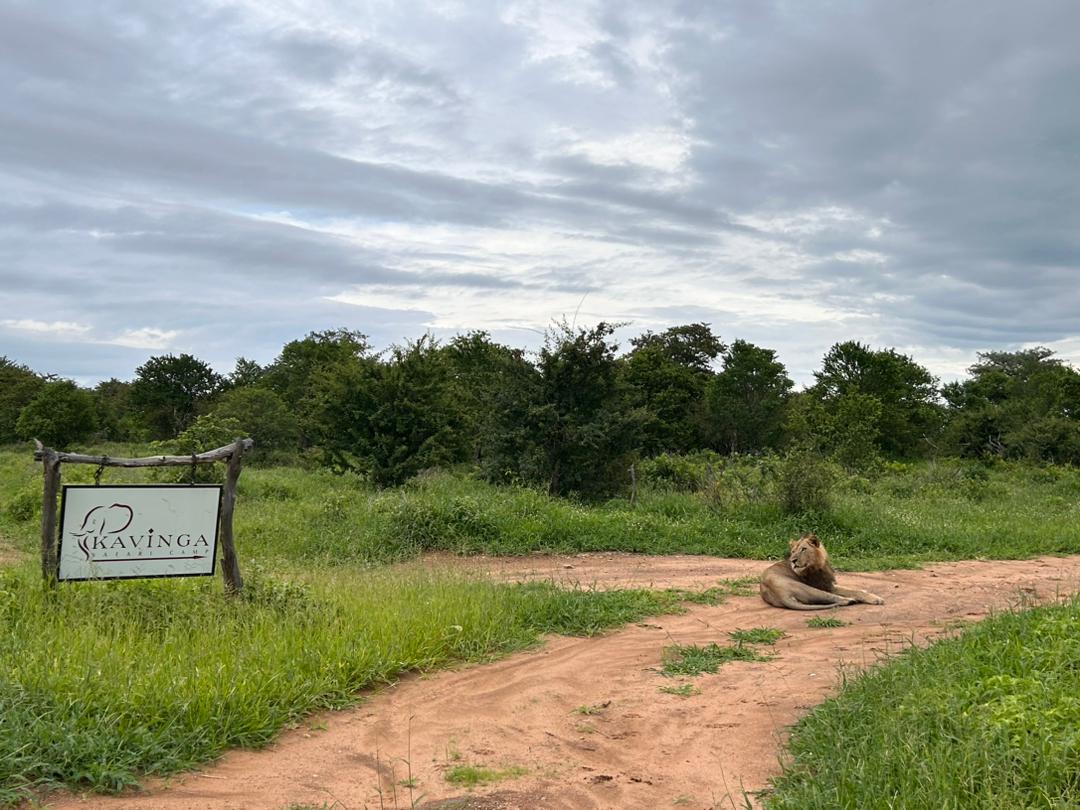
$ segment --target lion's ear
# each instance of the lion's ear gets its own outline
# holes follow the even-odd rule
[[[814,534],[808,535],[808,539],[812,545],[816,546],[820,546],[820,541],[818,537]]]

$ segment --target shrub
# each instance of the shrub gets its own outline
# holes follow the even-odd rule
[[[778,502],[782,510],[788,514],[799,514],[809,512],[827,512],[831,504],[831,493],[838,477],[836,469],[815,452],[802,450],[789,453],[777,466],[776,493]]]
[[[300,435],[297,419],[289,412],[283,399],[273,391],[264,388],[243,387],[233,389],[224,394],[211,414],[216,420],[233,420],[241,427],[238,435],[253,438],[256,448],[267,450],[289,448],[295,449]]]
[[[80,388],[72,381],[64,380],[46,384],[40,391],[21,411],[16,426],[17,434],[25,439],[38,438],[47,445],[62,449],[77,441],[87,438],[95,430],[97,422],[92,394]]]
[[[665,453],[642,461],[637,466],[640,482],[678,491],[697,491],[703,489],[709,480],[715,476],[714,470],[722,466],[723,458],[711,450],[686,455]]]
[[[157,442],[151,446],[168,454],[188,455],[197,454],[229,444],[243,436],[242,427],[238,421],[230,417],[220,417],[210,414],[199,417],[174,440]],[[189,467],[165,467],[156,471],[157,480],[180,483],[216,483],[224,480],[224,464],[197,464],[194,471]]]

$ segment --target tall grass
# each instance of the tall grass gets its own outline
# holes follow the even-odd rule
[[[901,659],[858,678],[798,724],[789,743],[794,757],[765,803],[768,808],[801,810],[878,807],[903,808],[1080,808],[1080,600],[1063,605],[1005,614],[975,626],[958,638],[908,652]]]
[[[282,727],[313,710],[347,705],[362,688],[388,683],[405,671],[425,671],[457,661],[474,661],[535,644],[543,632],[590,634],[650,615],[682,610],[677,597],[666,593],[567,591],[542,583],[511,587],[439,572],[384,570],[361,573],[340,568],[309,584],[275,578],[250,567],[242,600],[225,598],[216,582],[183,580],[74,584],[45,595],[30,564],[0,572],[0,799],[12,801],[31,786],[64,784],[108,791],[122,789],[143,773],[164,774],[187,768],[232,747],[264,745]]]
[[[295,561],[303,566],[348,563],[380,563],[408,558],[428,549],[461,553],[520,554],[539,552],[625,551],[664,554],[681,552],[764,559],[782,554],[790,537],[810,529],[822,536],[837,564],[849,569],[908,566],[931,560],[1023,557],[1043,554],[1080,552],[1080,471],[1070,468],[943,461],[889,465],[872,478],[847,476],[834,485],[827,510],[793,515],[785,513],[769,488],[769,460],[733,462],[733,469],[691,492],[663,483],[645,487],[634,503],[619,498],[600,504],[580,504],[521,487],[492,487],[463,472],[423,475],[400,489],[378,491],[356,476],[293,468],[246,469],[240,481],[240,501],[236,514],[238,543],[243,556]],[[35,546],[40,505],[40,471],[27,452],[0,451],[0,533],[27,551]],[[106,481],[146,480],[146,472],[109,470]],[[65,466],[65,480],[90,481],[92,467]]]

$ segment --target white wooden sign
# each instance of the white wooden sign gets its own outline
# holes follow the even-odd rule
[[[215,485],[140,485],[118,486],[64,485],[61,509],[58,580],[73,580],[197,576],[209,576],[214,574],[222,487]]]

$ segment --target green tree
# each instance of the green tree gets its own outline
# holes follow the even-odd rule
[[[188,354],[166,355],[152,357],[136,370],[136,377],[130,391],[130,403],[137,410],[155,438],[172,438],[184,430],[209,403],[222,386],[223,380],[208,364]]]
[[[313,331],[302,339],[292,341],[284,346],[281,353],[265,370],[262,383],[277,393],[291,410],[299,415],[305,408],[311,382],[316,375],[325,374],[328,369],[365,360],[369,355],[370,347],[366,335],[357,331],[341,328],[322,331]]]
[[[131,392],[132,384],[115,378],[111,378],[99,383],[94,389],[95,408],[98,414],[99,430],[104,438],[111,441],[138,441],[146,438],[146,427],[141,423],[131,401]]]
[[[782,440],[785,412],[793,384],[783,364],[777,360],[775,352],[742,340],[736,340],[723,352],[723,370],[710,381],[706,393],[708,419],[714,446],[723,451],[731,453],[757,452],[778,448]]]
[[[341,328],[322,331],[313,331],[302,339],[292,341],[284,346],[281,353],[264,371],[259,383],[278,394],[288,409],[297,419],[301,434],[301,445],[305,447],[318,443],[317,434],[326,427],[318,423],[325,415],[326,397],[332,395],[330,389],[339,388],[332,383],[335,375],[354,381],[365,376],[371,365],[370,345],[365,335],[357,331]]]
[[[234,370],[227,376],[227,385],[236,388],[257,385],[262,379],[266,371],[255,361],[241,356],[236,359]]]
[[[828,425],[829,439],[828,443],[836,460],[849,469],[857,469],[869,466],[878,461],[883,405],[877,397],[852,390],[838,397],[831,412]]]
[[[36,397],[47,382],[44,378],[27,367],[10,360],[5,356],[0,356],[0,444],[15,442],[20,438],[16,428],[16,424],[22,409]]]
[[[239,432],[235,436],[251,437],[254,441],[256,448],[273,450],[280,449],[296,449],[300,434],[297,419],[287,408],[280,396],[273,391],[260,387],[244,386],[231,389],[221,396],[210,414],[220,423],[234,422]]]
[[[647,414],[632,404],[616,360],[617,345],[611,338],[615,327],[605,322],[590,330],[576,329],[564,323],[550,329],[533,369],[518,367],[513,386],[519,404],[504,411],[500,423],[496,426],[493,457],[487,468],[504,477],[545,486],[551,494],[600,497],[614,493],[626,484],[631,463],[640,447]]]
[[[665,452],[686,452],[703,446],[705,421],[705,391],[714,374],[712,363],[726,346],[713,334],[708,324],[696,323],[669,328],[658,334],[648,332],[631,340],[634,349],[622,360],[622,371],[631,404],[653,416],[643,426],[643,450],[650,454]]]
[[[21,438],[28,439],[37,438],[50,447],[63,449],[78,441],[85,439],[96,429],[97,423],[93,395],[68,379],[46,383],[34,398],[22,410],[16,424],[16,431]]]
[[[447,363],[451,392],[460,414],[462,431],[470,447],[468,454],[473,461],[482,463],[491,442],[492,431],[497,421],[500,409],[511,405],[502,393],[514,384],[514,376],[524,360],[522,352],[493,342],[486,331],[475,331],[453,337],[442,350]]]
[[[953,452],[970,457],[988,454],[1055,461],[1071,459],[1072,433],[1071,422],[1080,422],[1080,373],[1054,356],[1054,352],[1044,346],[1012,352],[996,351],[979,353],[977,362],[968,369],[970,378],[944,386],[942,392],[947,407],[948,423],[945,433],[945,446]]]
[[[313,383],[318,442],[334,466],[364,470],[376,484],[386,487],[401,484],[424,469],[466,460],[469,444],[463,431],[460,405],[454,397],[449,364],[437,343],[429,335],[405,346],[391,348],[383,363],[370,359],[341,363],[316,374]]]
[[[813,389],[830,414],[835,415],[838,405],[846,395],[857,393],[875,398],[880,405],[876,442],[877,450],[888,457],[909,457],[922,451],[926,439],[937,435],[941,421],[936,380],[925,368],[892,349],[875,351],[858,342],[850,341],[834,345],[824,357],[821,371],[815,373],[816,383]]]

